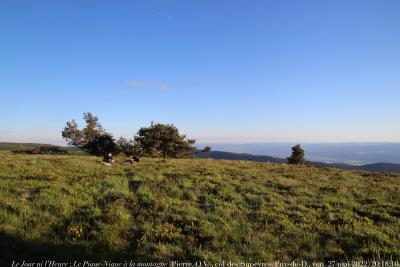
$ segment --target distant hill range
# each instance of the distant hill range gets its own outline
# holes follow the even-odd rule
[[[71,147],[59,146],[50,144],[32,143],[14,143],[4,142],[0,142],[0,151],[10,151],[25,150],[29,150],[38,149],[42,147],[50,147],[57,148],[68,151],[69,152],[73,152],[75,153],[79,151],[78,149],[74,147],[69,146]]]
[[[7,151],[22,149],[31,149],[38,148],[42,146],[48,145],[46,144],[28,143],[14,143],[0,142],[0,150]]]
[[[200,151],[196,151],[195,156],[198,158],[208,158],[222,160],[242,160],[260,162],[281,163],[285,163],[288,161],[286,159],[267,156],[255,155],[244,153],[235,153],[219,151],[204,152]],[[344,169],[355,170],[361,170],[373,172],[398,173],[400,173],[400,164],[384,163],[378,163],[362,165],[353,165],[341,163],[333,163],[313,162],[309,162],[311,165],[323,167],[331,167]]]
[[[219,160],[239,160],[259,162],[281,163],[285,163],[288,161],[286,159],[268,156],[260,155],[255,155],[244,153],[235,153],[219,151],[203,152],[200,150],[195,151],[195,157],[200,158],[207,158]],[[325,167],[330,167],[353,170],[361,170],[373,172],[400,173],[400,164],[384,163],[377,163],[362,165],[353,165],[341,163],[332,163],[314,162],[310,162],[311,165]],[[67,150],[71,153],[79,153],[75,147],[67,147],[51,145],[47,144],[29,143],[16,143],[0,142],[0,151],[7,151],[23,149],[33,149],[38,148],[42,146],[49,146],[58,147]]]
[[[242,160],[260,162],[282,163],[286,163],[288,161],[285,159],[268,156],[259,155],[255,155],[244,153],[235,153],[219,151],[204,152],[200,151],[196,151],[195,156],[198,158],[209,158],[213,159],[230,160]]]

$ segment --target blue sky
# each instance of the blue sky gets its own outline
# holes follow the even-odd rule
[[[40,1],[0,0],[0,91],[2,112],[0,112],[0,141],[25,141],[61,143],[61,131],[66,121],[75,118],[80,122],[83,112],[90,111],[99,116],[104,127],[118,136],[130,137],[142,126],[146,126],[152,121],[175,124],[181,131],[203,143],[224,142],[242,143],[249,142],[295,142],[400,141],[400,1],[393,0],[371,1],[365,0],[305,1],[163,1]]]

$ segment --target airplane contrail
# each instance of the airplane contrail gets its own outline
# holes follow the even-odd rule
[[[161,12],[157,10],[152,10],[159,15],[160,15],[167,18],[171,20],[175,20],[176,18],[165,13]]]

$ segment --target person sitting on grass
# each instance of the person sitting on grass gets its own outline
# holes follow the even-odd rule
[[[106,154],[103,158],[103,163],[111,164],[115,164],[113,163],[115,162],[112,157],[114,155],[110,152]]]
[[[133,156],[132,159],[128,160],[125,161],[125,164],[132,164],[136,163],[140,161],[140,158],[137,156]]]

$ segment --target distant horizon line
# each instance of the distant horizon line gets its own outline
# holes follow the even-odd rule
[[[196,142],[199,144],[290,144],[294,143],[309,144],[355,144],[370,143],[385,144],[400,143],[400,141],[253,141],[251,142]]]
[[[400,144],[400,141],[314,141],[316,142],[310,141],[259,141],[245,142],[247,141],[241,142],[218,142],[212,141],[214,142],[197,142],[194,144],[203,145],[249,145],[254,144],[252,145],[263,144],[286,144],[290,145],[295,144],[311,144],[315,145],[322,144]],[[68,147],[68,144],[62,144],[59,142],[48,141],[50,142],[42,141],[4,141],[0,140],[0,143],[23,144],[33,144],[54,145]]]

